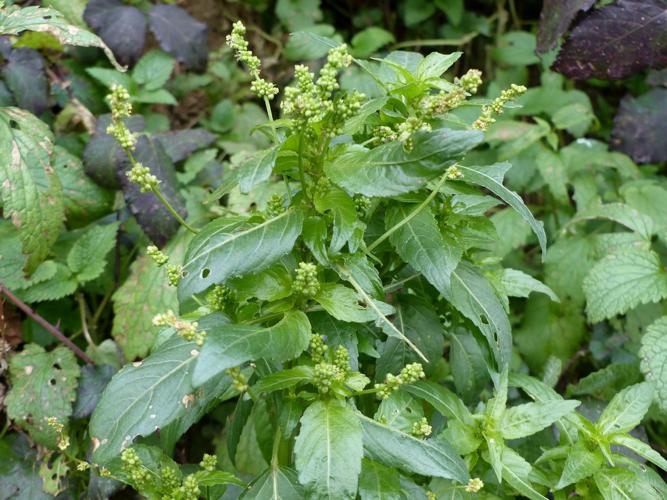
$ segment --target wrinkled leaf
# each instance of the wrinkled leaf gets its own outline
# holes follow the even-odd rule
[[[196,20],[182,8],[175,5],[167,5],[162,4],[153,6],[149,12],[149,25],[163,50],[170,54],[190,69],[200,71],[205,70],[208,58],[207,35],[207,26],[203,23]]]
[[[146,29],[146,21],[143,13],[136,7],[124,4],[121,0],[91,0],[86,7],[83,17],[86,22],[104,41],[113,52],[119,61],[124,64],[132,64],[137,61],[143,51]]]

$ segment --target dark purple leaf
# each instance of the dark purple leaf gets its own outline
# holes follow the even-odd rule
[[[208,58],[207,37],[207,26],[193,18],[183,9],[174,5],[164,5],[160,4],[153,7],[149,13],[149,25],[156,37],[162,49],[169,53],[188,68],[198,71],[203,71],[206,67]]]
[[[11,91],[18,106],[27,109],[38,116],[44,113],[48,107],[48,85],[44,69],[44,61],[41,55],[35,50],[28,48],[18,48],[12,50],[7,58],[7,63],[2,70],[2,75],[7,86]]]
[[[194,152],[215,142],[216,136],[203,128],[195,129],[172,131],[154,135],[154,138],[158,140],[162,145],[167,153],[171,158],[173,162],[178,162],[183,160]]]
[[[112,189],[121,189],[117,173],[124,163],[125,154],[115,139],[107,134],[106,130],[111,120],[111,115],[107,114],[98,117],[95,133],[86,145],[83,155],[84,170],[95,182],[102,186]],[[126,120],[126,124],[131,131],[136,132],[142,131],[145,126],[143,116],[135,115]]]
[[[4,82],[5,81],[0,80],[0,107],[14,106],[15,102],[12,94]]]
[[[614,120],[614,126],[612,134],[612,145],[617,149],[631,156],[636,163],[655,163],[667,161],[667,89],[657,88],[637,98],[628,95],[622,99],[619,110]]]
[[[537,37],[537,53],[544,53],[552,49],[556,46],[558,40],[567,30],[578,13],[582,11],[586,11],[595,4],[595,0],[545,0],[541,11]]]
[[[564,44],[554,64],[554,70],[574,79],[585,79],[593,77],[604,79],[621,79],[647,68],[661,68],[667,66],[667,4],[662,0],[619,0],[613,4],[605,6],[590,13],[576,26]]]
[[[0,56],[7,58],[9,55],[12,49],[12,44],[10,39],[6,36],[0,36]]]
[[[146,22],[144,14],[135,7],[126,5],[119,0],[92,0],[87,4],[83,17],[86,22],[102,39],[111,49],[120,63],[128,65],[132,64],[138,60],[143,50],[145,42]]]
[[[160,247],[164,246],[179,228],[179,223],[169,212],[153,193],[141,193],[139,187],[127,178],[126,173],[131,168],[129,160],[125,160],[119,172],[119,178],[125,197],[126,203],[139,224],[151,241]],[[163,195],[180,215],[186,217],[186,212],[182,198],[178,192],[174,165],[159,141],[143,136],[139,138],[134,156],[137,161],[150,168],[152,174],[160,180],[160,190]]]
[[[75,418],[84,418],[92,414],[99,400],[104,389],[114,374],[117,370],[113,366],[107,365],[96,366],[94,365],[88,365],[81,368],[81,374],[78,385],[77,397],[72,416]]]

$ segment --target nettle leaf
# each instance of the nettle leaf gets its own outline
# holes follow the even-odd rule
[[[656,224],[649,216],[642,213],[638,210],[629,205],[621,203],[609,203],[607,204],[596,204],[586,209],[579,212],[568,224],[574,224],[583,220],[601,218],[610,220],[623,225],[628,228],[634,231],[649,241],[651,237],[656,231]]]
[[[537,53],[544,53],[556,47],[559,37],[565,33],[576,16],[581,12],[587,11],[595,4],[595,0],[545,0],[540,15],[537,37]]]
[[[570,413],[581,404],[579,401],[571,400],[527,403],[509,408],[503,414],[502,420],[499,427],[501,435],[506,439],[516,439],[532,435],[551,425],[562,417]]]
[[[401,204],[390,208],[385,215],[385,221],[387,230],[398,227],[389,238],[397,253],[416,270],[422,273],[437,290],[443,293],[450,287],[452,273],[460,262],[462,250],[450,240],[446,241],[443,237],[433,214],[428,206],[423,208]]]
[[[650,406],[652,401],[656,385],[652,382],[643,382],[628,387],[617,393],[604,410],[597,421],[596,426],[603,435],[610,435],[620,433],[624,433],[639,425]]]
[[[442,173],[459,158],[483,140],[483,135],[478,131],[460,131],[442,128],[429,132],[418,132],[414,134],[414,148],[407,152],[401,142],[393,142],[370,150],[359,147],[352,147],[341,155],[326,162],[324,167],[327,175],[333,182],[350,192],[363,194],[367,196],[391,196],[416,190],[424,186],[427,181]]]
[[[269,327],[233,324],[222,324],[216,315],[205,317],[199,321],[200,328],[207,332],[207,337],[192,375],[193,384],[197,387],[226,369],[238,366],[247,361],[266,358],[279,363],[299,356],[309,345],[311,334],[311,327],[306,315],[300,311],[292,311],[285,314],[281,321]]]
[[[656,402],[663,411],[667,412],[667,316],[663,316],[648,326],[644,335],[641,340],[641,346],[639,352],[641,370],[647,380],[655,382],[656,386]]]
[[[89,431],[93,445],[93,462],[103,465],[107,464],[126,447],[132,444],[136,437],[149,435],[194,409],[197,399],[203,396],[194,389],[190,381],[190,375],[199,353],[194,342],[186,342],[179,335],[174,335],[167,340],[152,354],[142,361],[129,364],[116,374],[106,388],[90,420]]]
[[[358,479],[361,470],[362,448],[362,433],[361,426],[354,411],[343,401],[331,399],[313,403],[305,411],[300,421],[301,429],[295,441],[294,450],[299,480],[306,487],[311,498],[323,498],[352,499],[356,496]]]
[[[39,302],[43,301],[56,300],[74,293],[78,284],[69,268],[65,265],[51,261],[45,261],[42,266],[49,263],[49,269],[48,278],[33,281],[23,290],[19,292],[20,298],[26,302]],[[43,267],[39,266],[34,274],[37,275]]]
[[[109,213],[113,209],[114,193],[99,186],[85,174],[83,166],[80,159],[60,146],[55,146],[53,152],[52,165],[61,182],[63,191],[63,200],[65,215],[68,225],[82,225],[90,221],[95,220]]]
[[[67,256],[67,263],[74,276],[78,283],[84,283],[94,279],[101,275],[107,263],[107,255],[116,244],[116,239],[119,223],[115,223],[101,226],[96,225],[87,230],[74,244],[71,248]]]
[[[160,4],[152,7],[149,13],[149,26],[159,42],[162,49],[173,56],[186,67],[198,71],[205,70],[208,59],[207,32],[207,25],[196,20],[183,9],[175,5],[168,5]]]
[[[371,55],[384,46],[395,41],[394,35],[390,32],[379,27],[371,26],[357,33],[351,38],[352,54],[353,56],[363,58]]]
[[[48,417],[55,417],[59,423],[65,425],[72,413],[72,405],[76,398],[77,380],[79,376],[79,367],[73,353],[65,347],[59,346],[51,352],[46,352],[40,345],[29,344],[24,347],[23,351],[13,356],[10,362],[10,372],[12,387],[5,400],[8,417],[16,422],[21,427],[27,430],[36,442],[46,447],[55,448],[58,434],[47,422]]]
[[[126,358],[130,360],[143,357],[148,353],[160,329],[152,324],[152,320],[155,315],[169,310],[178,311],[177,293],[175,288],[169,285],[165,268],[157,266],[154,260],[146,255],[141,255],[132,263],[127,279],[114,293],[112,297],[114,315],[111,335],[121,347]],[[172,240],[164,250],[169,256],[172,264],[179,265],[182,261],[185,249],[191,237],[186,233],[182,233]]]
[[[468,472],[464,462],[443,440],[428,439],[422,440],[392,428],[358,413],[363,431],[363,443],[365,456],[389,466],[398,468],[417,474],[452,479],[465,484],[468,480]]]
[[[195,236],[190,244],[184,260],[185,275],[179,283],[178,293],[181,300],[204,290],[213,284],[224,282],[230,278],[258,272],[267,267],[292,250],[294,243],[301,232],[304,214],[298,210],[289,210],[262,223],[248,226],[239,219],[220,219],[207,225]]]
[[[195,128],[193,129],[171,131],[153,135],[153,138],[159,141],[173,162],[179,162],[191,156],[195,151],[208,146],[215,142],[217,137],[213,134],[205,129],[201,128]],[[209,159],[214,160],[214,157]]]
[[[619,434],[612,437],[612,442],[625,447],[641,456],[651,462],[665,471],[667,471],[667,460],[664,458],[648,444],[638,439],[626,434]]]
[[[2,70],[2,75],[5,83],[12,92],[15,100],[19,107],[24,108],[37,115],[44,113],[48,107],[48,84],[45,73],[44,60],[38,51],[28,48],[16,48],[11,51]]]
[[[304,494],[303,487],[299,484],[296,472],[291,469],[284,467],[276,467],[269,469],[254,481],[243,494],[240,498],[243,500],[253,500],[280,499],[303,498]]]
[[[99,37],[86,30],[70,25],[61,13],[54,9],[37,7],[22,7],[14,6],[5,8],[0,14],[0,33],[7,35],[18,35],[24,31],[46,32],[55,37],[61,44],[88,47],[97,47],[103,49],[105,53],[114,66],[120,71],[125,70],[117,62],[111,50]]]
[[[146,29],[146,20],[144,14],[136,7],[124,3],[120,0],[91,0],[87,5],[83,15],[85,22],[100,36],[113,52],[120,62],[124,64],[132,64],[138,60],[144,49]]]
[[[27,269],[31,271],[47,256],[51,246],[56,240],[63,227],[64,212],[61,184],[50,163],[53,146],[53,137],[47,125],[28,112],[17,108],[0,108],[0,182],[4,217],[9,218],[18,229],[18,233],[23,245],[23,252],[28,258]]]
[[[667,41],[664,36],[667,26],[667,13],[663,0],[620,0],[591,12],[573,30],[560,51],[554,65],[556,70],[573,79],[599,78],[606,79],[621,79],[650,67],[658,69],[667,65]]]
[[[457,167],[464,173],[463,181],[481,186],[489,190],[504,201],[520,214],[523,219],[530,225],[538,239],[542,252],[543,258],[546,253],[546,236],[542,222],[536,220],[521,198],[514,192],[503,186],[502,182],[506,173],[512,166],[510,163],[504,162],[486,166],[461,166]]]
[[[636,163],[657,163],[667,161],[667,145],[663,139],[667,133],[667,126],[664,117],[667,112],[667,89],[656,88],[636,98],[627,94],[621,101],[619,109],[614,119],[614,125],[611,142],[615,148],[629,155]]]
[[[168,81],[174,69],[175,63],[174,59],[163,51],[154,49],[143,55],[134,68],[132,72],[132,79],[147,90],[152,91],[159,89]]]
[[[667,274],[662,266],[658,255],[648,250],[637,249],[623,253],[609,255],[594,266],[584,280],[583,286],[587,301],[586,311],[590,321],[595,322],[614,317],[642,304],[657,302],[667,297]]]

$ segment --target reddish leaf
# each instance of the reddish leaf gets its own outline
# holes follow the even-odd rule
[[[541,11],[537,37],[537,53],[543,53],[555,48],[559,37],[565,33],[578,13],[589,10],[594,4],[596,0],[545,0]]]

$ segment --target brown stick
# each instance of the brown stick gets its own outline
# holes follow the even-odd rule
[[[93,360],[67,337],[56,327],[44,319],[31,308],[17,297],[0,282],[0,293],[4,294],[7,298],[26,314],[43,327],[50,333],[64,344],[78,356],[82,360],[88,364],[94,364]]]

